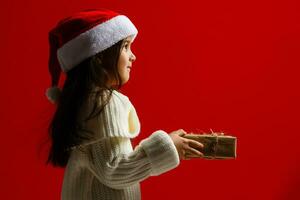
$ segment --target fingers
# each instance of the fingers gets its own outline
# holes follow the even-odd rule
[[[188,160],[196,158],[204,158],[204,155],[199,156],[194,154],[188,153],[186,153],[183,158],[180,159],[184,160]]]
[[[186,154],[198,157],[203,157],[204,156],[203,153],[202,153],[199,151],[195,149],[190,147],[186,153]]]
[[[188,160],[192,158],[202,158],[204,156],[203,153],[196,149],[188,145],[187,145],[182,149],[181,158],[184,160]],[[201,144],[203,146],[200,142],[199,144]]]
[[[193,154],[187,153],[185,155],[185,160],[189,160],[195,158],[202,158],[205,156],[197,156]]]
[[[203,154],[199,156],[200,155],[196,155],[191,153],[187,153],[185,154],[183,159],[185,160],[189,160],[195,158],[204,158],[204,155]]]
[[[180,158],[180,159],[187,160],[191,158],[198,158],[203,157],[203,152],[202,154],[201,150],[204,146],[203,144],[195,140],[184,138],[186,137],[182,137],[188,133],[182,129],[179,129],[179,130],[171,132],[170,135],[175,145]]]
[[[204,148],[204,145],[201,143],[195,140],[188,139],[189,146],[190,146],[196,149],[200,149]]]
[[[189,160],[191,158],[199,158],[204,156],[203,153],[198,150],[203,148],[203,144],[193,140],[185,139],[183,140],[185,145],[183,147],[181,155],[182,159],[187,160]]]

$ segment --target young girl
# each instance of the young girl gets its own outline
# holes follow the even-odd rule
[[[127,97],[118,91],[130,78],[130,71],[134,69],[133,62],[137,59],[131,50],[131,46],[137,34],[137,30],[133,23],[125,16],[109,10],[86,10],[73,15],[60,21],[55,28],[50,31],[49,36],[50,48],[49,69],[52,79],[52,87],[48,89],[46,94],[50,101],[57,104],[57,108],[49,127],[49,133],[52,142],[47,162],[55,166],[66,167],[64,177],[61,198],[67,200],[129,199],[133,200],[141,198],[139,182],[150,176],[158,175],[168,171],[179,165],[180,159],[188,159],[196,156],[201,157],[202,153],[193,148],[201,148],[203,144],[180,137],[187,133],[181,129],[168,134],[162,130],[157,130],[133,149],[130,140],[138,135],[140,131],[140,124],[135,108]],[[61,92],[58,86],[61,70],[66,73],[66,78]]]

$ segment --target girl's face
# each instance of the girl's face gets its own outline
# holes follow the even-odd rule
[[[129,80],[130,76],[130,69],[131,71],[133,61],[137,60],[136,59],[135,55],[132,53],[131,48],[132,41],[133,37],[132,36],[128,36],[130,37],[125,38],[121,47],[120,54],[118,62],[118,71],[121,78],[122,84],[122,85],[126,83]]]

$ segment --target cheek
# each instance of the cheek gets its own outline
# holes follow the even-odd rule
[[[120,55],[118,63],[118,68],[120,69],[125,67],[126,63],[126,55],[123,51]]]

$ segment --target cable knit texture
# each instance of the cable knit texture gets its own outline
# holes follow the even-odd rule
[[[72,152],[65,170],[62,191],[62,200],[117,200],[121,199],[126,200],[134,200],[141,199],[140,187],[139,182],[153,175],[158,175],[174,168],[179,165],[179,157],[173,142],[168,134],[161,130],[156,131],[147,138],[141,141],[139,145],[133,150],[130,139],[136,137],[140,131],[140,123],[135,108],[127,97],[114,89],[111,99],[100,116],[89,121],[86,128],[92,129],[95,133],[96,139],[73,148]],[[82,109],[82,117],[92,109],[88,106]]]

